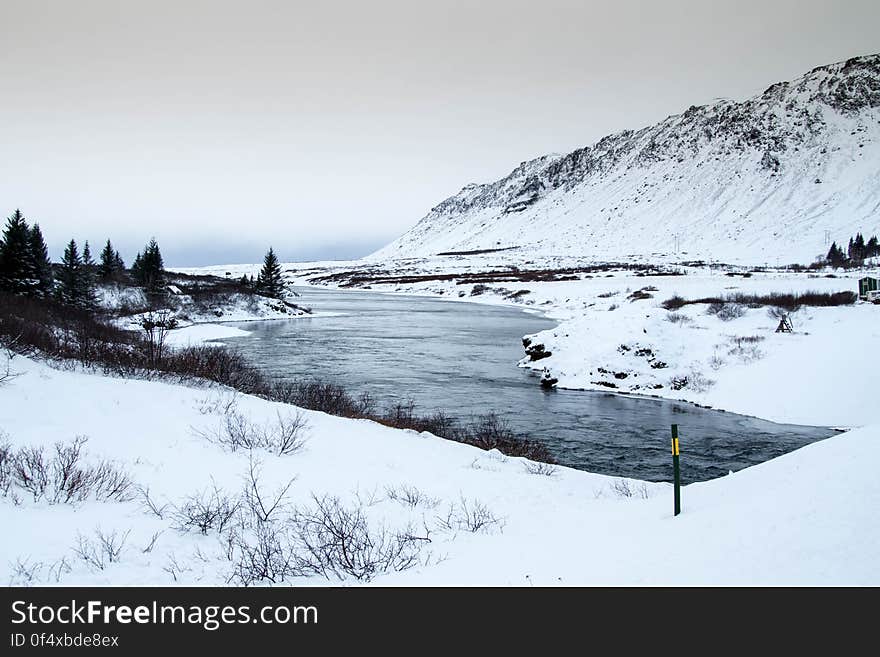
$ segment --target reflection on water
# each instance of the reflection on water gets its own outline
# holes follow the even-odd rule
[[[764,461],[835,433],[829,429],[782,425],[680,403],[595,392],[540,389],[537,376],[514,365],[523,354],[520,337],[554,326],[550,320],[512,308],[455,302],[441,299],[382,295],[366,292],[301,289],[299,303],[332,315],[305,319],[241,323],[235,325],[253,332],[252,336],[223,341],[235,345],[253,362],[272,374],[284,378],[314,378],[341,383],[354,393],[369,391],[380,402],[413,399],[422,411],[441,410],[460,419],[493,411],[506,420],[519,434],[545,442],[560,463],[587,471],[659,481],[671,479],[671,459],[668,451],[670,423],[680,424],[684,481],[705,480]]]

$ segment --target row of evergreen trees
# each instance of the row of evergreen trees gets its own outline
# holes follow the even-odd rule
[[[826,261],[831,265],[837,267],[842,267],[856,265],[861,265],[866,259],[880,256],[880,244],[877,237],[873,236],[866,241],[863,234],[859,233],[854,237],[850,239],[846,252],[835,242],[833,242],[826,257]]]
[[[82,307],[93,307],[95,303],[95,288],[98,282],[123,281],[126,264],[109,239],[100,253],[98,262],[94,261],[88,241],[84,243],[81,253],[75,240],[71,239],[66,247],[60,264],[53,267],[39,224],[29,226],[19,209],[8,219],[0,241],[0,290],[40,298],[53,296],[66,304]],[[156,239],[151,239],[142,252],[137,255],[131,267],[131,276],[134,283],[143,287],[148,294],[159,294],[166,283],[163,259]],[[242,283],[257,294],[280,299],[286,294],[286,287],[278,258],[271,247],[265,256],[263,266],[256,280],[243,277]]]
[[[108,238],[97,263],[93,258],[89,242],[85,242],[81,252],[74,238],[67,244],[61,261],[56,267],[51,263],[43,236],[38,224],[29,226],[19,209],[8,218],[0,240],[0,290],[37,298],[54,297],[65,304],[87,308],[95,306],[95,288],[98,282],[123,281],[125,263]],[[152,240],[136,258],[131,273],[136,283],[143,286],[148,293],[157,293],[164,284],[164,268],[160,250],[156,240]]]

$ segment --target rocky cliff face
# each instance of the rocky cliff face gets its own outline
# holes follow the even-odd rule
[[[646,128],[609,135],[596,143],[561,156],[546,156],[520,164],[508,176],[491,184],[470,184],[432,209],[411,231],[373,255],[378,258],[434,254],[439,252],[513,247],[526,253],[604,258],[659,254],[771,263],[810,260],[827,250],[826,235],[844,241],[857,231],[880,232],[880,54],[820,67],[795,80],[771,85],[763,94],[741,102],[725,101],[689,109]]]

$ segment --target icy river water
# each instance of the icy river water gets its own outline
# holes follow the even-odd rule
[[[680,426],[683,481],[703,481],[756,464],[836,433],[831,429],[785,425],[669,401],[584,391],[541,390],[537,375],[515,366],[523,354],[521,337],[554,326],[554,321],[517,309],[433,298],[383,295],[367,292],[297,288],[300,304],[327,315],[304,319],[236,323],[253,335],[222,341],[239,348],[249,360],[273,375],[288,379],[306,378],[341,383],[353,393],[368,391],[381,403],[412,399],[422,412],[441,410],[461,420],[494,411],[521,435],[545,442],[560,464],[592,472],[657,481],[671,480],[670,424]]]

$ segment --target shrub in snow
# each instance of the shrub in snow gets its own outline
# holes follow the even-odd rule
[[[381,572],[405,570],[419,564],[419,554],[424,544],[430,542],[429,535],[417,536],[409,528],[401,532],[389,530],[383,525],[371,525],[361,505],[345,506],[338,498],[329,496],[319,497],[313,495],[313,506],[297,510],[293,518],[293,536],[296,549],[296,570],[303,574],[319,574],[328,579],[332,577],[343,580],[346,576],[368,581]]]
[[[230,451],[261,449],[271,452],[280,456],[293,454],[301,450],[306,442],[305,433],[309,426],[304,414],[299,411],[283,416],[280,412],[276,414],[276,420],[261,424],[254,423],[245,415],[236,410],[234,406],[228,406],[220,426],[212,432],[196,431],[196,434],[226,448]]]
[[[691,318],[681,313],[669,312],[665,319],[671,323],[680,325],[689,324],[693,322]]]
[[[673,377],[670,381],[670,387],[674,390],[678,390],[687,389],[699,393],[705,392],[714,384],[714,380],[709,379],[693,368],[687,375]]]
[[[728,355],[733,356],[745,363],[753,362],[762,358],[764,354],[756,345],[764,340],[764,336],[737,336],[730,339],[731,348],[728,351]]]
[[[4,496],[10,494],[13,487],[29,494],[35,502],[44,500],[51,504],[65,503],[70,504],[87,500],[125,502],[134,498],[132,482],[126,473],[110,461],[102,461],[92,464],[83,463],[85,437],[78,437],[68,444],[57,442],[54,447],[54,453],[47,454],[43,447],[23,447],[13,452],[7,444],[0,448],[0,491]]]
[[[635,498],[648,499],[649,493],[647,485],[643,482],[639,485],[632,481],[621,478],[614,481],[611,485],[612,492],[619,498]]]
[[[472,533],[483,532],[488,532],[493,529],[499,529],[503,527],[503,522],[488,509],[485,504],[478,500],[468,501],[463,495],[458,503],[450,505],[445,515],[437,517],[438,525],[443,529],[449,531],[467,531]]]
[[[397,487],[386,487],[386,496],[391,500],[412,508],[420,506],[431,509],[435,508],[440,504],[440,499],[429,496],[413,486],[403,485]]]
[[[545,463],[527,462],[525,464],[525,471],[530,474],[545,476],[555,476],[559,469],[553,465]]]
[[[110,564],[118,562],[126,543],[130,530],[120,534],[115,530],[110,533],[106,533],[97,527],[94,533],[95,537],[91,538],[78,534],[77,543],[73,548],[74,554],[91,567],[98,570],[103,570]]]
[[[744,307],[737,303],[711,303],[707,311],[709,314],[713,314],[723,321],[729,321],[743,317],[746,312]]]
[[[191,495],[179,506],[174,508],[173,517],[177,529],[184,531],[195,529],[204,535],[213,530],[222,533],[238,512],[240,504],[239,500],[224,493],[214,484],[211,490],[207,490]]]

